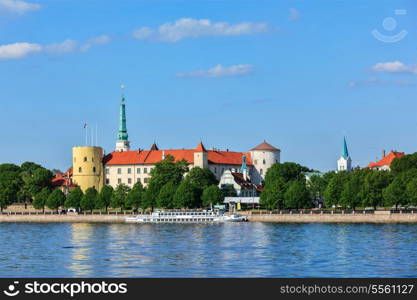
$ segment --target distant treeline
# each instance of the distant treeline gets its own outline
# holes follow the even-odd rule
[[[275,164],[266,173],[264,191],[261,195],[261,204],[268,209],[297,208],[311,208],[313,204],[321,201],[325,207],[341,207],[354,209],[358,207],[380,207],[417,206],[417,152],[403,157],[394,159],[391,165],[391,171],[382,171],[356,168],[351,172],[330,172],[318,175],[312,175],[307,181],[304,173],[310,171],[305,167],[292,163]]]

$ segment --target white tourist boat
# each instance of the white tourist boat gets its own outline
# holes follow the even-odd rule
[[[229,222],[243,222],[248,221],[247,217],[242,215],[234,214],[226,214],[220,211],[174,211],[170,212],[166,211],[156,211],[149,215],[138,215],[134,217],[129,217],[125,219],[126,222],[131,223],[206,223]]]

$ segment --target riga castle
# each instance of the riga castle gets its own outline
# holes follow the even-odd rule
[[[196,167],[207,168],[220,180],[224,172],[238,175],[243,172],[245,179],[255,185],[261,185],[267,170],[275,163],[280,162],[280,150],[264,141],[260,144],[247,152],[222,151],[217,149],[207,150],[201,141],[194,149],[183,149],[167,150],[159,149],[155,143],[147,150],[131,150],[127,128],[125,97],[121,98],[120,109],[119,129],[114,151],[106,155],[101,147],[89,146],[74,147],[72,160],[73,166],[66,174],[59,174],[54,180],[55,186],[60,186],[67,191],[71,187],[80,186],[83,191],[90,187],[94,187],[99,191],[105,184],[116,188],[120,183],[132,187],[137,181],[146,186],[150,178],[150,173],[156,163],[162,161],[170,154],[176,161],[186,159],[189,169]]]

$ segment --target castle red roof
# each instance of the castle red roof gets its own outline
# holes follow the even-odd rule
[[[278,149],[265,141],[264,142],[255,147],[256,148],[250,149],[253,150],[265,150],[276,151],[280,150]]]
[[[404,152],[400,152],[392,151],[387,155],[377,162],[372,162],[368,164],[368,168],[380,167],[385,166],[390,166],[392,162],[395,158],[400,158],[404,156],[405,156],[405,154]]]
[[[202,151],[195,149],[187,149],[165,150],[153,150],[114,152],[111,153],[105,156],[103,160],[105,165],[124,165],[147,164],[154,164],[162,160],[164,156],[170,155],[174,157],[176,162],[183,159],[190,163],[194,163],[194,153]],[[250,153],[240,152],[223,151],[205,150],[208,154],[208,162],[214,164],[242,165],[242,156],[245,155],[247,159],[247,164],[252,165],[250,157]]]
[[[72,168],[66,172],[62,174],[63,173],[56,174],[54,178],[52,180],[52,186],[59,187],[57,186],[62,186],[73,187],[77,186],[76,184],[72,182],[72,178],[73,172]]]
[[[207,152],[203,144],[202,143],[201,141],[197,146],[196,148],[196,152]]]

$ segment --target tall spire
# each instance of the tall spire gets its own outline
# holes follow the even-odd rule
[[[349,157],[349,154],[347,146],[346,138],[344,136],[343,146],[342,153],[342,157],[346,159]]]
[[[126,114],[125,99],[123,95],[122,96],[120,106],[119,128],[118,136],[118,140],[121,141],[126,141],[128,140],[128,136],[126,122]]]
[[[125,98],[122,92],[121,102],[120,102],[119,123],[119,129],[116,144],[116,151],[129,151],[130,149],[130,143],[128,140],[128,135],[126,121],[126,111]],[[123,90],[124,86],[124,85],[120,86]]]

